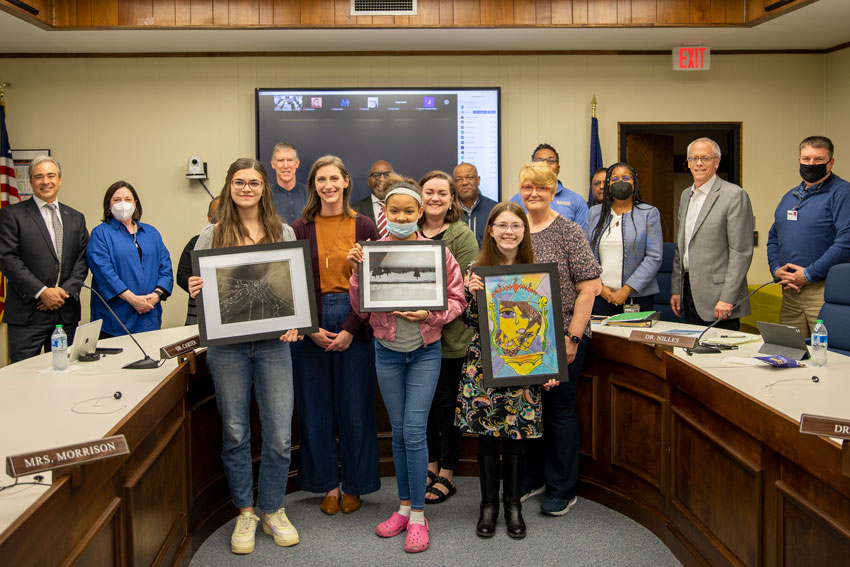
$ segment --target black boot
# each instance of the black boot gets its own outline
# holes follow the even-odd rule
[[[524,473],[524,456],[515,454],[504,454],[502,461],[503,491],[504,509],[508,535],[512,538],[524,538],[526,534],[526,526],[521,514],[521,505],[520,500],[522,493],[522,484]]]
[[[494,536],[499,509],[499,456],[478,456],[479,475],[482,497],[480,507],[480,515],[476,528],[476,532],[479,537],[488,538]]]

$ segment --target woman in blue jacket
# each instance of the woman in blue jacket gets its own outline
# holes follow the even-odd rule
[[[659,289],[655,278],[662,262],[663,238],[659,209],[641,201],[637,175],[634,169],[626,163],[618,162],[607,168],[602,203],[590,209],[586,229],[591,248],[603,270],[601,275],[602,289],[594,304],[593,314],[609,316],[622,313],[625,305],[637,304],[639,311],[652,311],[654,295]]]
[[[93,229],[86,253],[92,276],[92,288],[102,295],[120,320],[133,333],[160,329],[162,314],[161,302],[169,296],[173,288],[173,274],[170,256],[159,233],[153,226],[140,222],[142,207],[136,191],[127,181],[117,181],[107,189],[103,203],[104,214],[102,223]],[[101,337],[117,336],[125,334],[123,329],[99,299],[91,298],[91,320],[103,319]]]

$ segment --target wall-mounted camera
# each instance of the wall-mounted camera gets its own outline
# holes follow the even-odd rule
[[[190,156],[188,160],[186,178],[191,179],[208,179],[207,170],[207,163],[203,161],[200,156]]]

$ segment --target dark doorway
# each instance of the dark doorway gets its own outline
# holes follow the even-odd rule
[[[618,124],[619,159],[634,167],[640,180],[640,190],[643,200],[655,206],[661,214],[664,241],[669,242],[675,241],[679,197],[684,189],[694,183],[687,166],[687,145],[696,138],[708,137],[716,141],[720,147],[722,156],[717,174],[726,180],[741,186],[741,133],[742,123],[622,123]]]

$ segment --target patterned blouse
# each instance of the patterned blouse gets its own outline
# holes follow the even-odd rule
[[[536,263],[556,263],[558,267],[563,311],[564,333],[566,334],[570,324],[577,296],[578,296],[575,283],[598,278],[602,271],[590,247],[585,233],[578,224],[559,215],[548,227],[530,235]],[[588,321],[584,334],[590,337],[590,322]]]
[[[475,295],[466,290],[467,308],[463,315],[463,321],[470,327],[476,330],[469,348],[462,372],[455,415],[455,421],[461,431],[497,437],[505,436],[513,439],[534,438],[540,437],[542,433],[542,422],[540,386],[524,386],[493,388],[485,388],[482,383],[483,367],[479,332],[478,307]]]

